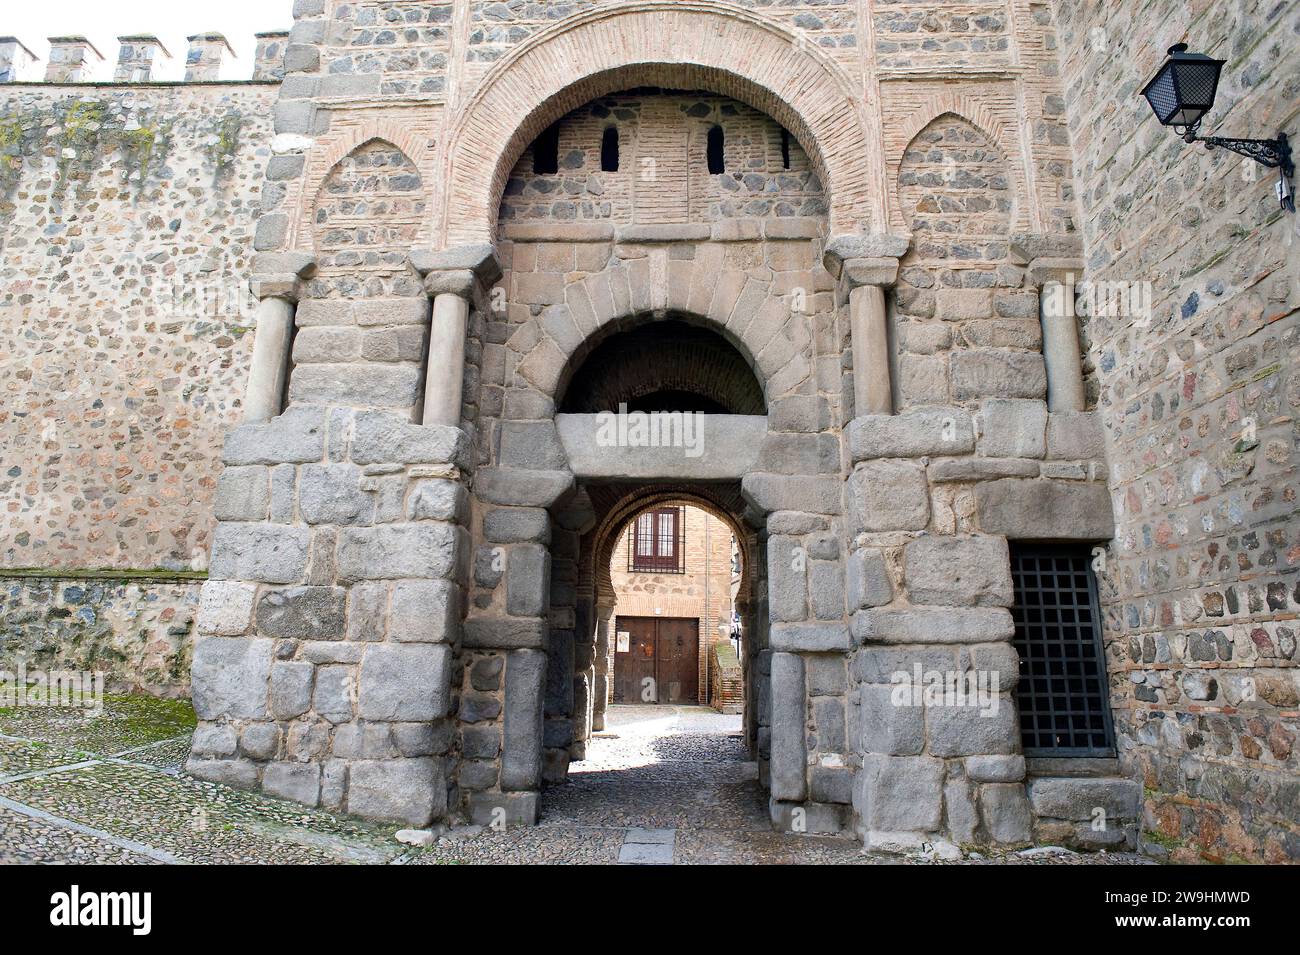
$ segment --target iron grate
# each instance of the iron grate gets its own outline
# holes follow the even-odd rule
[[[1024,753],[1030,756],[1113,756],[1115,751],[1104,655],[1101,642],[1099,605],[1088,548],[1063,546],[1050,548],[1012,547],[1012,560],[1015,602],[1012,612],[1015,624],[1014,644],[1021,662],[1017,696]]]

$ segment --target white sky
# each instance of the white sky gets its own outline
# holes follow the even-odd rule
[[[104,56],[104,61],[96,64],[88,79],[111,80],[118,53],[118,36],[143,33],[156,35],[173,57],[169,60],[161,57],[155,62],[154,79],[182,80],[188,35],[215,31],[224,35],[238,56],[225,56],[220,79],[250,79],[253,71],[254,33],[289,29],[292,25],[292,0],[220,0],[212,4],[190,0],[0,0],[0,35],[14,35],[40,59],[19,76],[24,80],[42,79],[49,50],[48,36],[85,35]]]

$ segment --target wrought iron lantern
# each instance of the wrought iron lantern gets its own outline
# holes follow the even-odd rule
[[[1161,124],[1170,127],[1188,143],[1201,142],[1208,149],[1225,148],[1252,159],[1268,168],[1278,168],[1280,173],[1276,190],[1283,210],[1295,212],[1294,198],[1291,180],[1294,175],[1294,166],[1287,137],[1283,132],[1274,139],[1246,139],[1198,136],[1199,128],[1203,117],[1213,106],[1222,67],[1225,61],[1194,53],[1187,53],[1187,44],[1176,44],[1168,50],[1169,57],[1154,77],[1141,91]]]

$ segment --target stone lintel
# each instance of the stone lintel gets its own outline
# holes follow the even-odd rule
[[[661,415],[655,418],[630,415],[625,418],[599,414],[557,414],[556,425],[570,467],[577,477],[594,480],[673,480],[722,481],[737,480],[754,467],[767,432],[766,415]],[[643,441],[653,440],[664,446],[647,446]]]
[[[707,223],[695,224],[670,224],[634,224],[616,227],[616,241],[625,244],[650,244],[680,242],[698,242],[710,240],[712,227]]]
[[[899,269],[899,259],[890,257],[856,258],[845,260],[842,265],[842,276],[849,289],[867,285],[887,287],[891,287],[896,283]]]
[[[463,623],[463,646],[490,649],[545,649],[549,627],[546,619],[491,616],[470,616]]]
[[[1083,279],[1085,266],[1082,259],[1070,258],[1040,258],[1032,261],[1027,268],[1030,284],[1040,289],[1052,284],[1067,284],[1077,286]]]
[[[504,226],[502,233],[504,240],[519,242],[553,242],[576,243],[611,242],[616,238],[613,223],[601,222],[530,222],[528,223],[510,223]]]
[[[299,297],[301,280],[309,278],[315,273],[316,259],[312,254],[300,252],[265,252],[255,255],[253,262],[253,272],[249,280],[250,291],[260,300],[271,297],[284,298],[296,302]]]
[[[890,258],[899,259],[906,253],[912,242],[909,237],[885,233],[859,235],[843,234],[831,238],[826,244],[823,256],[823,264],[827,271],[838,280],[841,276],[845,262],[852,259],[871,259]]]
[[[456,246],[441,250],[423,249],[413,249],[409,254],[409,261],[413,268],[424,277],[433,272],[469,270],[485,285],[490,285],[500,279],[503,273],[495,248],[491,243],[483,242]]]
[[[1013,264],[1023,265],[1040,258],[1082,258],[1083,252],[1082,237],[1078,234],[1038,233],[1016,233],[1011,236],[1009,242],[1010,257]]]
[[[425,275],[423,284],[426,294],[431,298],[444,294],[452,294],[469,300],[477,283],[476,273],[467,269],[456,269],[454,270],[431,271]]]

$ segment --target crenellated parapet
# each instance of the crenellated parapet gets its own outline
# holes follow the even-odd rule
[[[42,73],[39,56],[15,36],[0,37],[0,83],[41,82],[50,84],[103,83],[93,80],[91,72],[107,58],[86,36],[74,34],[49,38],[50,52]],[[160,83],[157,71],[163,62],[172,59],[172,54],[156,35],[142,33],[118,36],[119,48],[112,75],[112,83]],[[227,70],[227,61],[239,58],[223,34],[208,31],[189,36],[183,81],[187,83],[238,82],[248,78],[221,77]],[[289,31],[270,31],[256,34],[251,82],[277,83],[283,78],[285,53],[289,38]]]

